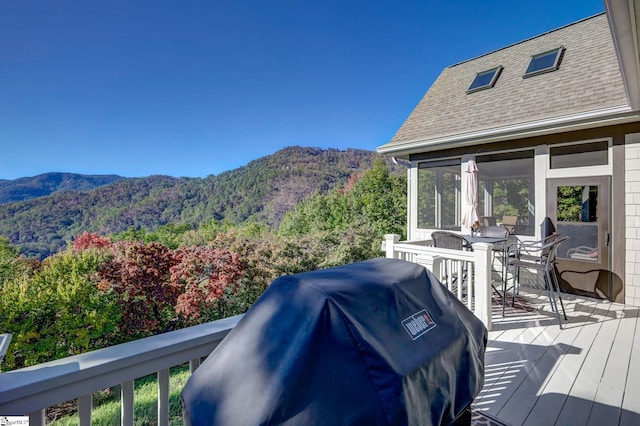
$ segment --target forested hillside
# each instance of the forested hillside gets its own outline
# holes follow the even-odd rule
[[[369,169],[378,155],[372,151],[323,149],[300,147],[291,147],[251,162],[246,166],[217,175],[204,178],[177,178],[165,176],[126,179],[90,190],[57,192],[47,196],[0,205],[0,236],[5,236],[25,254],[42,258],[57,252],[76,236],[85,231],[108,235],[132,229],[152,230],[169,223],[186,223],[194,226],[212,219],[240,224],[250,221],[261,222],[276,228],[287,212],[306,196],[318,192],[322,193],[346,182],[350,175]],[[401,174],[405,170],[395,170]]]
[[[210,219],[193,227],[187,224],[168,223],[151,231],[142,228],[111,235],[84,232],[75,236],[67,247],[41,261],[22,256],[6,237],[0,236],[0,330],[14,335],[1,367],[2,370],[20,368],[148,336],[246,312],[273,281],[280,276],[337,266],[382,256],[381,243],[386,233],[398,233],[403,239],[406,228],[406,175],[391,171],[389,164],[377,159],[369,170],[352,174],[344,185],[337,186],[323,194],[316,192],[288,211],[278,229],[254,222],[235,225]],[[136,197],[123,191],[117,196],[145,199],[153,187],[172,188],[173,178],[133,180],[129,184],[137,185]]]
[[[126,178],[115,175],[87,175],[71,173],[55,173],[51,172],[31,177],[25,177],[13,180],[0,180],[0,205],[11,202],[24,201],[33,198],[49,195],[53,193],[67,191],[88,190],[116,182]]]

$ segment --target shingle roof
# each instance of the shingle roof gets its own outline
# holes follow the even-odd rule
[[[500,128],[532,122],[628,105],[626,94],[607,18],[603,13],[479,57],[449,67],[444,70],[388,144],[379,148],[391,148],[421,141],[425,142],[457,135]],[[561,46],[566,47],[559,70],[529,78],[522,78],[532,56]],[[500,66],[505,67],[493,88],[469,94],[466,91],[477,73]]]

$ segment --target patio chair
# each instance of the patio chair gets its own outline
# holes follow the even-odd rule
[[[444,231],[434,231],[431,235],[435,248],[436,247],[457,250],[465,250],[468,246],[466,240],[460,235],[452,232]]]
[[[497,225],[496,220],[494,216],[481,216],[479,221],[481,227],[495,226]]]
[[[493,237],[497,238],[508,237],[509,231],[503,226],[499,226],[495,225],[493,226],[481,226],[478,231],[479,235],[483,237]]]
[[[514,234],[516,230],[516,225],[519,225],[518,220],[518,216],[503,216],[502,222],[502,226],[504,226],[508,230],[510,234]]]
[[[567,319],[560,293],[560,290],[555,268],[558,246],[569,238],[555,233],[542,240],[535,242],[520,242],[509,247],[508,252],[508,267],[513,267],[514,271],[512,276],[513,282],[512,288],[513,292],[513,298],[512,305],[515,305],[515,299],[519,278],[519,272],[521,268],[533,269],[542,272],[546,290],[547,290],[552,311],[556,313],[560,329],[562,329],[562,322],[556,300],[556,296],[560,303],[565,321]],[[503,283],[503,298],[502,315],[505,316],[506,295],[508,290],[506,280]]]
[[[521,242],[518,238],[511,234],[506,248],[507,270],[505,273],[505,277],[508,271],[509,262],[517,258],[523,261],[537,262],[541,256],[546,256],[550,247],[547,245],[555,241],[560,237],[559,233],[555,232],[538,241],[529,241]],[[514,280],[513,289],[516,295],[519,294],[519,287],[520,283],[519,268],[513,268],[515,269],[512,276]],[[544,250],[540,248],[544,246]]]
[[[434,247],[443,248],[453,250],[473,250],[471,246],[461,235],[447,231],[434,231],[431,235]],[[457,279],[457,277],[453,277],[453,268],[449,268],[449,261],[444,261],[444,279],[448,282],[450,277],[452,285]],[[462,285],[466,277],[467,271],[467,267],[466,262],[461,265],[462,278],[460,281],[460,285]],[[451,269],[451,277],[449,274],[449,269]]]

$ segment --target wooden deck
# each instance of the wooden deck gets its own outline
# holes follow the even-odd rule
[[[515,309],[508,309],[503,319],[500,307],[494,305],[493,324],[485,359],[485,385],[473,407],[510,425],[640,425],[640,308],[563,294],[563,298],[568,319],[560,331],[555,315],[551,311],[546,293],[524,288],[517,300]]]

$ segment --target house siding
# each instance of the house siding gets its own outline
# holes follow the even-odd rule
[[[626,246],[625,277],[625,303],[631,305],[640,306],[640,134],[626,135],[625,156],[625,198]]]

